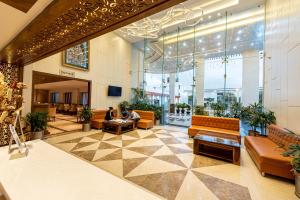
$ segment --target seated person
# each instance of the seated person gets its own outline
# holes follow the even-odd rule
[[[105,118],[105,120],[110,121],[108,120],[113,120],[114,118],[113,107],[109,107],[109,109],[106,113]]]
[[[139,114],[132,110],[134,109],[130,108],[128,110],[129,114],[128,112],[128,119],[133,120],[136,124],[140,119],[140,118]]]
[[[121,111],[121,112],[122,117],[120,118],[124,119],[128,119],[129,118],[129,114],[127,110],[125,110],[125,109]]]

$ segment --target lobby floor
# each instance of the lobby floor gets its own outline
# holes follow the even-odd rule
[[[76,131],[80,131],[82,127],[83,126],[79,123],[77,123],[77,121],[76,116],[66,115],[60,114],[56,114],[56,118],[55,121],[50,121],[49,120],[47,129],[50,135],[58,134],[68,132]]]
[[[49,138],[45,141],[97,167],[107,171],[124,180],[128,181],[156,194],[166,199],[189,200],[203,199],[208,200],[213,199],[251,200],[288,200],[297,199],[294,194],[294,185],[290,182],[272,177],[262,177],[243,147],[241,153],[241,167],[218,160],[202,156],[194,155],[192,151],[193,140],[189,139],[183,128],[179,128],[170,126],[160,126],[150,130],[136,130],[119,136],[95,130],[85,133],[79,132]]]

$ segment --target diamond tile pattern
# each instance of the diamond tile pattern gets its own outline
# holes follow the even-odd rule
[[[192,151],[193,140],[188,138],[187,134],[160,129],[153,129],[151,130],[137,130],[116,136],[112,134],[94,131],[81,137],[79,133],[71,137],[69,135],[57,137],[57,141],[53,138],[47,142],[51,144],[113,174],[136,184],[167,199],[185,199],[193,194],[196,200],[201,196],[211,199],[240,199],[251,200],[248,188],[220,179],[193,171],[193,169],[228,164],[222,161],[202,156],[194,155]],[[236,193],[236,195],[230,196],[235,198],[229,198],[229,193]],[[197,184],[191,187],[188,182]],[[201,194],[204,190],[206,194]],[[190,194],[183,194],[186,192]]]

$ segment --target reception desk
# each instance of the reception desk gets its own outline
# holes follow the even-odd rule
[[[33,103],[32,108],[32,112],[48,112],[48,110],[51,104],[47,103]]]

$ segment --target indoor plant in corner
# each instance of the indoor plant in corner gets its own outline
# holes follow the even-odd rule
[[[31,130],[30,138],[31,140],[38,139],[43,139],[44,135],[44,131],[46,130],[47,126],[47,113],[43,112],[34,112],[32,113],[28,113],[26,116],[26,121],[29,126],[30,126]]]
[[[292,158],[291,165],[292,163],[294,173],[295,175],[295,193],[300,199],[300,145],[298,144],[292,144],[294,145],[290,145],[288,150],[282,154],[284,155],[282,156],[291,156]]]
[[[92,112],[90,108],[91,107],[85,106],[87,107],[84,107],[80,115],[80,118],[83,119],[82,131],[86,132],[91,130],[91,124],[90,124],[92,116]]]

